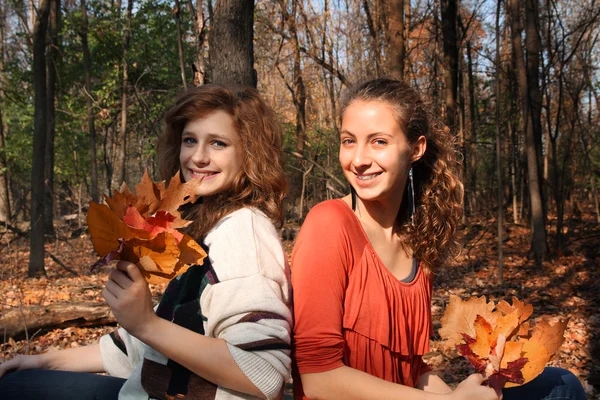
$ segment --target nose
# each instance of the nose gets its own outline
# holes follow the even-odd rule
[[[353,158],[353,164],[355,168],[366,167],[370,165],[371,161],[371,157],[367,146],[359,145],[355,147],[355,152]]]
[[[197,165],[205,165],[209,164],[210,160],[207,149],[204,146],[201,145],[197,146],[192,156],[192,161]]]

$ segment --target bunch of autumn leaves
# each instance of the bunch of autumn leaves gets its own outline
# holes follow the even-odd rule
[[[533,306],[513,297],[512,305],[503,300],[497,304],[492,301],[488,302],[484,296],[471,298],[465,301],[456,296],[451,296],[450,301],[442,318],[439,333],[447,346],[451,348],[455,347],[460,354],[467,358],[476,371],[483,374],[488,380],[488,384],[500,395],[502,388],[522,385],[532,380],[542,372],[545,366],[564,341],[563,334],[569,319],[560,319],[553,324],[543,317],[533,330],[527,320],[533,313]]]
[[[106,205],[92,202],[88,214],[88,227],[95,250],[101,258],[91,268],[106,264],[115,259],[126,260],[137,264],[147,281],[154,284],[166,282],[183,273],[193,264],[201,264],[207,254],[193,238],[179,231],[192,222],[181,218],[178,208],[187,203],[197,201],[196,190],[202,181],[196,179],[185,184],[181,182],[179,173],[174,176],[166,187],[164,182],[154,183],[145,171],[142,181],[135,188],[135,195],[124,182],[119,191],[114,191],[113,197],[105,196]]]

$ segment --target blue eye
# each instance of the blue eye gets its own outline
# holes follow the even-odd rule
[[[223,148],[227,147],[227,144],[222,141],[218,140],[214,140],[212,143],[213,146]]]
[[[196,142],[195,138],[191,137],[183,137],[182,139],[182,143],[188,145],[192,145],[196,143]]]
[[[387,142],[386,141],[381,139],[378,139],[373,142],[377,145],[383,146],[387,145]]]

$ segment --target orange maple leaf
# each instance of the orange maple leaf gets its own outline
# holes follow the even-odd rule
[[[440,335],[447,346],[456,348],[460,354],[467,358],[476,370],[488,377],[488,384],[500,394],[502,387],[519,386],[532,380],[542,372],[545,366],[564,341],[563,334],[568,322],[568,317],[551,326],[546,319],[541,319],[531,334],[530,329],[530,322],[525,320],[533,314],[533,306],[513,297],[512,305],[503,300],[497,304],[486,301],[485,297],[474,297],[464,301],[456,296],[451,296],[450,301],[441,320]]]
[[[136,186],[136,194],[130,191],[125,183],[112,197],[105,196],[107,205],[91,202],[88,214],[88,227],[95,250],[101,258],[92,268],[105,264],[116,258],[136,263],[149,283],[159,283],[167,281],[184,272],[192,265],[201,263],[206,256],[203,248],[189,236],[177,230],[192,223],[183,219],[177,210],[183,204],[196,201],[196,190],[201,181],[197,180],[182,184],[178,172],[165,187],[164,182],[154,183],[145,171],[141,183]]]

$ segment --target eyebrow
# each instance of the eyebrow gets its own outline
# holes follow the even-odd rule
[[[222,140],[231,141],[232,139],[222,134],[216,133],[207,133],[206,135],[209,140],[217,139]],[[186,135],[193,135],[195,134],[191,131],[187,131],[183,130],[181,135],[182,137]]]
[[[387,137],[392,138],[393,136],[389,134],[384,132],[378,131],[379,132],[375,132],[368,134],[367,138],[369,139],[375,136],[382,135]],[[344,130],[340,132],[340,135],[346,134],[351,136],[353,137],[357,137],[353,133],[347,130]]]

